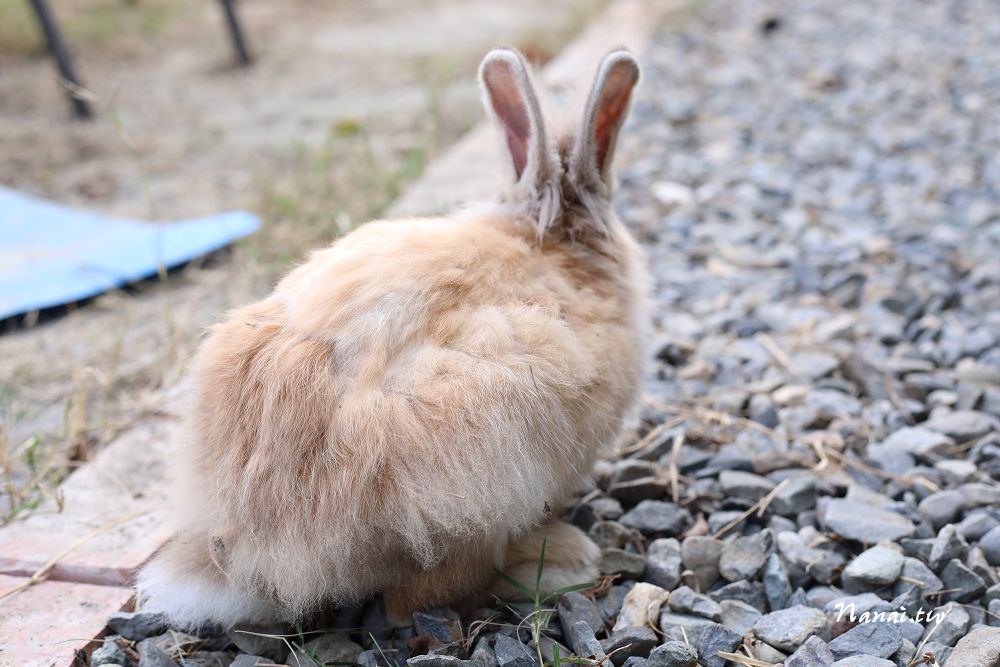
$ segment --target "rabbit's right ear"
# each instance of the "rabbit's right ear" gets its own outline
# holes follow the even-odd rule
[[[512,161],[515,182],[535,186],[547,179],[550,171],[551,156],[541,109],[528,68],[520,54],[512,49],[503,48],[493,50],[484,58],[479,71],[479,78],[483,92],[484,104],[494,118],[502,132]]]

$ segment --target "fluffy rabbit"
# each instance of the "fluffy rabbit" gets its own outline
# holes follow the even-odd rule
[[[488,54],[479,69],[484,101],[501,130],[512,173],[510,189],[500,203],[439,218],[369,222],[296,267],[265,300],[234,311],[212,330],[193,363],[192,441],[183,453],[186,509],[183,527],[139,575],[142,608],[167,612],[179,625],[299,618],[322,606],[349,603],[383,591],[388,615],[401,619],[417,608],[462,601],[495,585],[497,567],[530,582],[543,539],[547,539],[546,586],[557,587],[594,578],[599,549],[578,529],[550,518],[580,488],[599,448],[615,438],[638,393],[644,349],[646,275],[641,252],[611,208],[611,158],[640,72],[630,52],[614,50],[601,64],[577,131],[557,135],[546,125],[529,70],[518,52],[500,48]]]

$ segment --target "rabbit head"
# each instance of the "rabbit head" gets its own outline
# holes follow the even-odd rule
[[[611,204],[614,182],[612,166],[618,134],[628,114],[633,92],[640,78],[640,69],[634,56],[626,49],[617,49],[608,54],[601,63],[579,121],[570,131],[553,132],[547,123],[531,72],[523,57],[514,49],[500,48],[489,53],[480,65],[479,76],[485,105],[499,128],[509,159],[511,183],[503,198],[520,216],[534,221],[539,239],[549,234],[576,239],[606,235],[616,222]]]

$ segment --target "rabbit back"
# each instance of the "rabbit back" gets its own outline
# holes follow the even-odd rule
[[[227,535],[224,568],[228,576],[278,599],[284,607],[299,611],[325,599],[353,600],[399,582],[410,565],[429,569],[464,542],[486,540],[501,552],[506,541],[542,521],[575,491],[600,446],[613,438],[638,386],[641,351],[633,284],[640,261],[632,256],[605,257],[582,248],[540,247],[498,211],[455,218],[368,223],[293,271],[268,299],[236,311],[212,332],[195,361],[196,409],[192,468],[210,491],[198,512],[209,534]]]

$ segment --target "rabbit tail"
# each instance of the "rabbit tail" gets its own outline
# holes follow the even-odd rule
[[[277,620],[278,614],[268,601],[235,585],[229,578],[223,568],[225,546],[223,540],[203,534],[177,535],[141,569],[137,579],[139,607],[143,612],[161,612],[166,614],[174,626],[187,629],[194,629],[212,626],[227,628],[242,622],[259,623]]]

